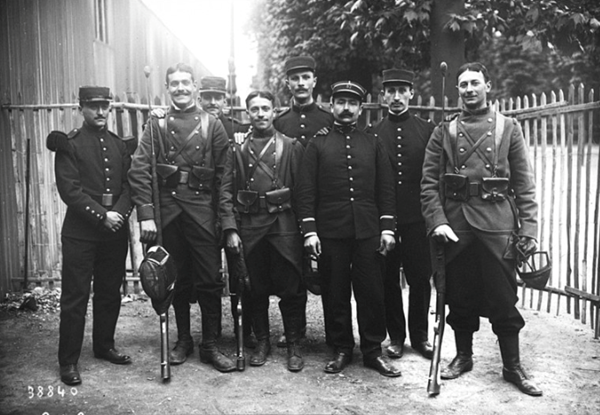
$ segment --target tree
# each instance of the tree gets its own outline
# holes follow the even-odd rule
[[[520,49],[526,52],[519,55],[527,62],[527,54],[556,54],[559,58],[549,60],[563,68],[568,66],[572,70],[571,79],[587,79],[598,84],[600,33],[600,6],[596,0],[351,0],[262,0],[253,19],[263,67],[261,82],[277,91],[282,91],[282,68],[284,59],[292,54],[309,53],[318,61],[319,92],[327,94],[326,87],[333,81],[346,77],[361,82],[371,92],[381,70],[393,66],[402,67],[430,74],[431,82],[423,84],[435,90],[440,88],[439,75],[439,61],[445,60],[450,62],[449,85],[453,84],[455,72],[458,65],[466,60],[489,59],[486,65],[505,63],[489,55],[489,48],[502,46],[515,53]],[[452,36],[453,41],[445,43]]]

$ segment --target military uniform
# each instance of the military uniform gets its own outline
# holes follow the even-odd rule
[[[479,316],[488,316],[493,330],[500,337],[518,334],[525,322],[515,306],[517,300],[515,267],[514,234],[535,238],[537,233],[537,206],[533,176],[522,131],[516,120],[505,117],[489,108],[473,112],[463,111],[457,118],[436,128],[428,144],[423,170],[421,203],[428,233],[443,224],[448,224],[459,238],[459,242],[446,244],[447,301],[451,310],[447,320],[456,332],[472,333],[479,329]],[[491,177],[506,178],[508,184],[484,182]]]
[[[253,329],[258,342],[269,340],[269,323],[268,312],[270,295],[274,294],[280,297],[279,307],[282,315],[287,342],[292,343],[298,342],[305,295],[301,285],[302,240],[295,214],[292,208],[292,190],[297,180],[297,172],[305,149],[295,140],[276,132],[272,139],[248,137],[241,146],[237,145],[236,157],[237,165],[237,189],[236,208],[240,218],[240,232],[251,282],[251,308]],[[288,189],[281,198],[275,197],[269,192],[277,189]],[[244,198],[246,192],[257,197]]]
[[[356,129],[356,125],[343,127],[336,125],[327,135],[315,137],[309,144],[306,150],[296,194],[298,206],[298,215],[302,222],[302,230],[305,236],[316,233],[321,240],[322,252],[319,265],[322,276],[326,279],[323,291],[328,293],[330,308],[324,312],[332,343],[337,352],[351,354],[354,344],[350,298],[353,286],[357,304],[361,351],[365,357],[373,358],[381,355],[381,343],[385,338],[385,318],[383,280],[380,271],[382,257],[377,251],[382,230],[393,234],[394,225],[395,203],[392,171],[382,141]]]
[[[297,139],[303,146],[307,145],[309,140],[320,130],[325,127],[330,127],[333,123],[333,117],[331,113],[315,102],[302,106],[297,105],[292,99],[292,106],[281,113],[274,122],[275,128],[288,136]]]
[[[225,130],[220,122],[194,105],[186,110],[179,110],[172,106],[163,120],[152,119],[146,128],[132,162],[129,178],[139,221],[154,219],[151,179],[151,140],[153,136],[160,187],[160,210],[163,233],[163,245],[175,260],[180,277],[191,273],[192,279],[182,278],[178,281],[173,302],[180,340],[184,337],[190,340],[188,292],[195,288],[202,313],[203,346],[215,343],[219,331],[221,316],[221,294],[224,284],[219,277],[220,252],[219,243],[221,230],[236,229],[231,190],[231,152]]]
[[[406,322],[398,269],[402,266],[410,287],[408,312],[410,340],[414,346],[428,340],[428,319],[431,288],[429,281],[431,270],[429,248],[420,202],[420,184],[425,148],[433,130],[433,124],[407,112],[397,115],[390,112],[388,116],[367,130],[382,139],[394,170],[396,190],[397,245],[385,258],[385,290],[386,324],[391,341],[402,345],[406,337]]]
[[[84,123],[81,128],[69,132],[67,145],[57,149],[55,161],[56,184],[61,198],[67,206],[61,236],[63,262],[60,322],[60,335],[58,357],[61,366],[77,364],[81,351],[84,334],[85,318],[90,291],[90,284],[93,276],[93,349],[96,354],[102,354],[114,348],[114,335],[121,304],[120,287],[126,272],[125,265],[128,247],[128,234],[127,219],[131,212],[130,188],[127,179],[127,173],[132,159],[123,140],[105,128],[96,129]],[[108,211],[119,212],[125,219],[125,224],[116,232],[109,231],[102,223]],[[80,98],[84,103],[94,97],[107,101],[108,88],[81,87]]]

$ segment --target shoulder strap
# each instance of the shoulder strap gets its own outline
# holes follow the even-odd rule
[[[201,133],[202,137],[206,140],[208,139],[208,131],[209,119],[209,115],[206,111],[202,110],[201,109],[200,115]]]

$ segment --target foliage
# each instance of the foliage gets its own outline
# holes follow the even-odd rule
[[[284,59],[294,54],[309,53],[318,61],[319,92],[324,93],[328,84],[344,76],[353,77],[372,91],[371,79],[377,76],[382,69],[394,65],[424,72],[430,65],[430,14],[437,0],[261,0],[254,17],[253,24],[263,68],[257,82],[280,93],[284,92],[282,70]],[[534,79],[534,75],[548,75],[547,79],[559,80],[562,88],[565,78],[570,82],[579,80],[598,85],[598,68],[600,64],[600,4],[595,0],[465,0],[464,13],[451,14],[445,28],[452,31],[463,31],[466,36],[466,60],[478,59],[499,65],[498,75],[504,80],[501,95],[524,91],[521,86],[528,85],[530,90],[548,83]]]

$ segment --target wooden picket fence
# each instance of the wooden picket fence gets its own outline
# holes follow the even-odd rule
[[[551,278],[545,291],[522,287],[520,292],[521,304],[537,310],[560,313],[566,312],[593,328],[595,338],[600,338],[600,270],[598,260],[600,245],[600,159],[599,154],[600,126],[594,123],[594,114],[598,116],[600,101],[593,102],[593,91],[585,92],[583,85],[569,88],[565,96],[564,91],[492,103],[496,108],[506,115],[515,117],[521,124],[529,147],[538,189],[540,231],[538,236],[540,249],[550,252],[553,262]],[[25,175],[27,138],[31,139],[31,199],[29,211],[27,276],[30,283],[51,285],[60,279],[60,229],[66,208],[58,196],[54,179],[54,154],[45,148],[45,138],[51,130],[69,131],[82,123],[75,104],[57,104],[53,105],[2,105],[2,120],[8,120],[12,150],[12,159],[0,161],[12,163],[15,180],[17,211],[13,213],[18,223],[18,235],[0,235],[18,243],[20,252],[25,253]],[[141,136],[143,126],[148,114],[148,106],[145,100],[122,102],[116,97],[108,127],[122,136]],[[136,221],[134,216],[131,220],[130,268],[124,289],[140,290],[137,270],[142,254]],[[422,117],[440,121],[442,108],[433,100],[416,97],[411,109]],[[362,126],[385,116],[386,107],[369,96],[364,105]],[[13,288],[19,287],[22,279],[11,276]],[[244,109],[237,107],[230,110],[240,118]],[[153,106],[166,106],[159,97],[153,101]],[[459,111],[457,107],[449,108],[445,106],[446,115]]]

